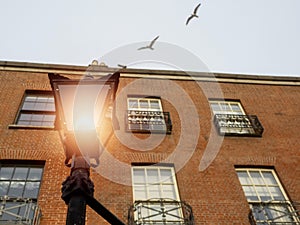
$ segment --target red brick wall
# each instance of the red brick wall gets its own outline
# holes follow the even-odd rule
[[[127,224],[127,211],[132,202],[132,187],[115,182],[120,181],[130,184],[131,180],[129,168],[131,163],[146,162],[156,163],[167,159],[169,163],[175,158],[175,167],[185,165],[176,173],[181,200],[185,201],[192,206],[196,224],[249,224],[248,217],[249,207],[238,179],[235,172],[235,166],[267,166],[274,167],[287,193],[292,200],[300,201],[300,156],[299,152],[300,144],[300,119],[299,115],[300,103],[300,86],[226,83],[219,83],[224,98],[240,100],[247,114],[257,115],[264,128],[264,132],[262,138],[246,137],[225,137],[220,148],[216,145],[218,153],[208,168],[203,171],[199,171],[199,165],[211,137],[211,131],[215,132],[207,99],[221,97],[216,90],[217,86],[210,82],[203,82],[199,85],[193,81],[184,81],[174,80],[173,82],[186,94],[190,97],[191,102],[187,101],[181,107],[197,111],[199,115],[187,115],[195,117],[190,119],[198,122],[200,126],[200,133],[194,152],[185,152],[185,144],[174,158],[168,159],[180,142],[186,142],[186,149],[190,148],[189,143],[193,141],[192,136],[185,136],[185,140],[180,139],[183,132],[189,132],[198,124],[183,124],[176,104],[184,98],[183,94],[172,89],[168,89],[161,83],[162,95],[172,96],[171,100],[162,98],[164,111],[170,112],[173,126],[172,134],[164,137],[159,145],[148,151],[140,151],[131,149],[129,144],[122,143],[119,136],[124,132],[124,114],[122,110],[126,108],[126,101],[121,103],[118,113],[121,130],[110,137],[111,123],[103,124],[102,140],[107,151],[102,155],[100,170],[92,171],[91,176],[95,184],[95,198]],[[17,129],[8,129],[9,125],[13,123],[24,93],[25,89],[51,90],[48,79],[47,73],[37,73],[0,71],[0,122],[0,159],[33,159],[46,161],[38,202],[42,209],[41,225],[65,224],[66,207],[61,198],[61,183],[69,174],[69,169],[64,166],[64,151],[57,132],[53,130]],[[126,96],[135,92],[143,94],[138,88],[133,86],[125,90],[135,79],[122,77],[120,83],[118,94],[122,100],[126,100]],[[87,214],[87,225],[108,224],[88,207]],[[152,146],[146,141],[150,134],[137,134],[133,137],[143,141],[144,147]],[[185,163],[179,156],[186,156],[192,154]],[[115,162],[121,162],[128,166],[123,169]]]

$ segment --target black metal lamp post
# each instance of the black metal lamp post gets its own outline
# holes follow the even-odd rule
[[[67,220],[65,225],[85,225],[86,205],[88,205],[111,224],[118,225],[125,224],[122,222],[93,197],[94,189],[94,185],[90,178],[90,166],[98,166],[101,148],[98,131],[102,120],[109,109],[112,109],[113,103],[118,85],[120,73],[116,73],[96,79],[92,77],[86,77],[80,80],[75,80],[64,77],[57,74],[49,73],[48,75],[54,95],[57,114],[55,127],[60,131],[60,136],[64,146],[66,157],[65,164],[71,168],[71,173],[63,183],[62,190],[62,198],[68,206]]]

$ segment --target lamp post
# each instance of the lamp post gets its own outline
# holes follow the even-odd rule
[[[94,189],[94,185],[90,177],[90,166],[95,167],[99,165],[99,159],[101,151],[101,146],[98,132],[104,117],[108,110],[113,108],[113,103],[118,85],[120,73],[116,73],[96,79],[90,76],[79,80],[70,79],[58,74],[49,73],[48,75],[54,95],[55,103],[57,112],[55,126],[60,131],[60,136],[64,146],[66,158],[65,165],[71,168],[71,172],[62,185],[62,198],[68,206],[66,225],[85,225],[86,205],[88,205],[111,224],[118,225],[125,225],[121,221],[93,197]]]

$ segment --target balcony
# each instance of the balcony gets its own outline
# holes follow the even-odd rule
[[[217,129],[220,135],[231,136],[246,136],[261,137],[264,129],[263,128],[256,115],[248,115],[226,114],[216,114],[214,117],[214,122]]]
[[[170,134],[172,130],[172,123],[170,117],[170,112],[152,111],[151,111],[129,110],[128,109],[126,119],[127,131],[131,132],[148,133],[165,133]]]
[[[149,199],[151,200],[139,201],[135,201],[133,205],[129,208],[128,215],[128,225],[164,225],[168,224],[177,225],[195,225],[191,206],[184,202],[170,199]]]
[[[300,217],[299,213],[300,203],[285,201],[281,201],[279,202],[269,202],[263,203],[265,202],[257,203],[251,203],[250,207],[251,205],[252,211],[251,209],[248,216],[251,225],[299,225],[300,223]]]
[[[7,225],[21,224],[26,225],[39,225],[41,216],[41,211],[39,206],[34,202],[30,199],[18,198],[14,197],[2,196],[0,198],[1,203],[0,208],[0,224]]]

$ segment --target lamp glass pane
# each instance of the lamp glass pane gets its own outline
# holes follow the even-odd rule
[[[109,85],[99,84],[86,84],[82,83],[70,85],[71,84],[64,85],[62,84],[58,86],[60,98],[63,110],[64,117],[67,129],[71,131],[78,130],[94,130],[96,127],[101,114],[110,88]]]

